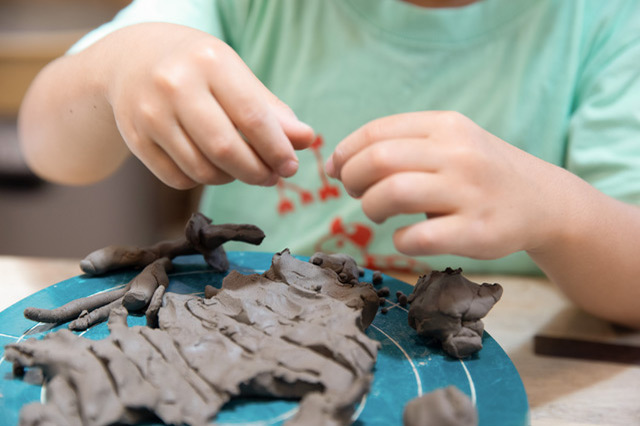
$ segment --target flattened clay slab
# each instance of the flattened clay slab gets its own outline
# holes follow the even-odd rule
[[[108,425],[117,422],[133,423],[158,418],[168,424],[202,425],[213,418],[223,404],[237,396],[266,396],[302,399],[298,413],[286,424],[348,424],[356,404],[369,389],[379,344],[362,333],[374,316],[378,298],[370,284],[342,284],[334,271],[295,259],[286,250],[273,256],[272,267],[263,274],[244,275],[234,270],[223,280],[222,289],[209,299],[187,295],[165,294],[164,303],[158,314],[159,329],[138,326],[129,328],[126,321],[126,310],[122,307],[113,310],[109,322],[110,335],[103,340],[91,341],[64,330],[47,335],[43,340],[32,339],[7,346],[5,357],[20,369],[41,367],[47,380],[57,385],[49,388],[47,404],[32,404],[25,407],[20,419],[34,425],[63,420],[72,425]]]

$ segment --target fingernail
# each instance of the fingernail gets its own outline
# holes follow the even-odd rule
[[[326,162],[324,168],[327,175],[333,178],[335,178],[336,177],[335,172],[335,167],[333,161],[333,156],[331,155]]]
[[[294,160],[289,160],[284,163],[278,168],[278,173],[280,176],[287,177],[293,176],[296,172],[298,168],[298,162]]]

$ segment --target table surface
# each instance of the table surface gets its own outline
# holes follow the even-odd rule
[[[505,290],[501,300],[484,320],[486,329],[504,349],[517,369],[523,381],[530,405],[532,425],[640,425],[640,366],[594,361],[535,355],[533,348],[533,336],[538,332],[559,324],[566,325],[568,316],[573,318],[572,324],[589,324],[589,329],[603,335],[611,332],[610,326],[575,309],[559,291],[546,279],[529,277],[489,275],[468,275],[475,282],[499,282]],[[81,273],[78,260],[0,256],[0,270],[2,277],[0,284],[0,311],[14,303],[48,286]],[[417,277],[403,274],[389,274],[413,285]]]

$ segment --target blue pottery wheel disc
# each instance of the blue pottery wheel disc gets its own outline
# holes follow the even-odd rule
[[[483,349],[471,358],[460,360],[449,357],[438,348],[426,345],[407,324],[407,310],[394,303],[395,297],[389,296],[386,306],[389,310],[386,315],[378,314],[367,332],[368,336],[379,341],[381,345],[374,373],[374,380],[370,391],[355,408],[354,421],[356,425],[401,425],[404,405],[412,398],[439,388],[454,385],[469,396],[478,409],[480,425],[524,425],[529,423],[527,398],[519,375],[507,355],[486,331],[483,337]],[[75,299],[124,286],[138,271],[127,271],[97,277],[77,276],[46,288],[22,300],[0,313],[0,417],[2,425],[18,425],[19,409],[25,404],[43,399],[44,393],[41,387],[12,377],[12,364],[4,360],[4,345],[30,338],[41,338],[46,334],[67,327],[67,324],[53,326],[24,319],[22,312],[28,306],[53,309]],[[225,405],[215,420],[215,424],[232,425],[280,425],[294,415],[298,405],[297,401],[254,399],[236,399]],[[206,284],[219,287],[226,273],[215,273],[208,269],[201,256],[185,256],[174,259],[175,269],[169,274],[170,283],[168,291],[202,296]],[[228,252],[230,267],[244,274],[261,273],[270,267],[272,254],[253,252]],[[385,275],[383,285],[389,287],[391,296],[400,291],[408,295],[412,292],[412,286]],[[101,323],[80,334],[89,339],[101,339],[108,335],[107,324]],[[145,325],[145,317],[129,316],[129,325]],[[361,280],[371,282],[373,271],[367,270]]]

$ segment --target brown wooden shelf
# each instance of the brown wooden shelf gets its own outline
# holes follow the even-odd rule
[[[0,0],[0,117],[15,117],[23,97],[31,82],[45,65],[66,52],[70,46],[91,29],[110,19],[119,10],[130,2],[126,0]]]

